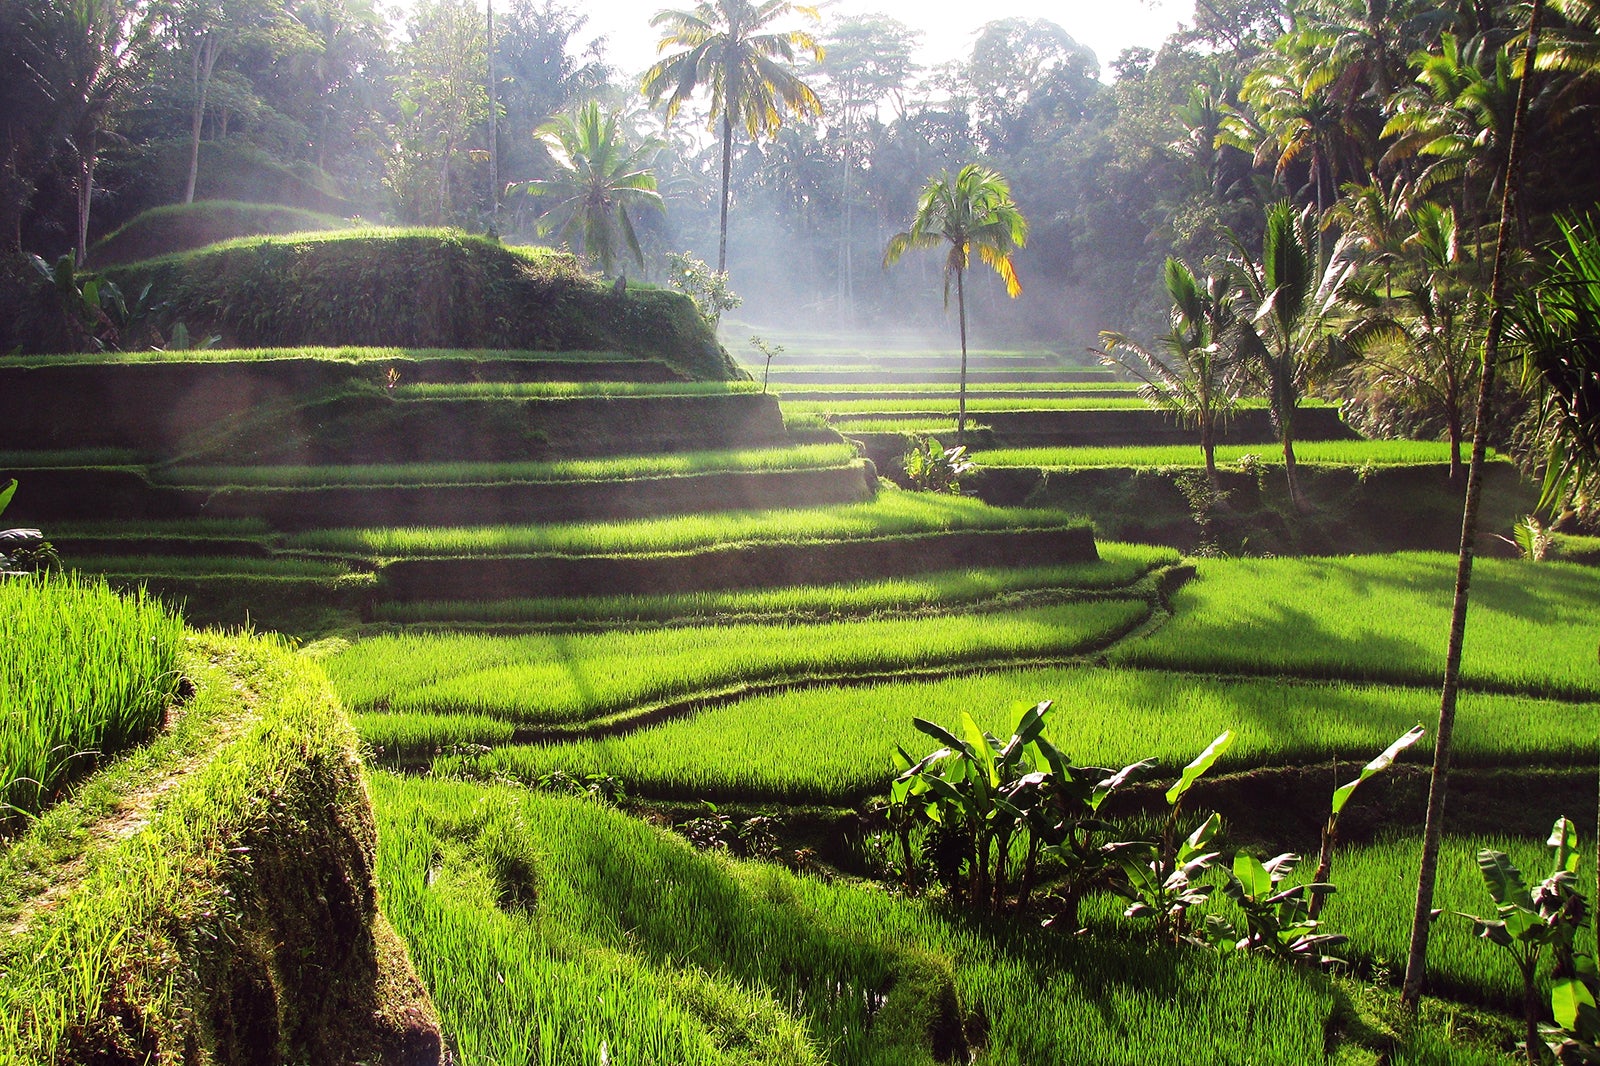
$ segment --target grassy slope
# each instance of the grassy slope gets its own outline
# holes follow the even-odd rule
[[[1111,657],[1117,664],[1219,673],[1278,674],[1434,686],[1442,673],[1454,576],[1454,559],[1442,554],[1404,553],[1391,556],[1331,558],[1202,560],[1198,578],[1174,597],[1175,619],[1150,638],[1121,646]],[[1464,686],[1588,700],[1600,698],[1600,680],[1594,668],[1594,605],[1600,602],[1600,571],[1570,564],[1528,564],[1484,558],[1476,563],[1463,664]]]
[[[107,271],[125,292],[140,292],[147,283],[162,306],[155,325],[163,331],[183,320],[192,335],[220,334],[224,343],[245,346],[313,344],[566,350],[608,349],[664,358],[697,379],[727,379],[741,376],[689,302],[679,294],[653,289],[630,289],[624,299],[582,272],[572,257],[540,249],[517,249],[454,230],[366,230],[323,235],[246,238]]]
[[[935,905],[856,882],[797,876],[774,866],[698,854],[677,838],[589,801],[543,797],[513,789],[373,775],[383,831],[380,860],[385,906],[411,944],[468,1061],[599,1061],[650,1064],[915,1064],[931,1062],[944,1018],[957,1013],[981,1039],[974,1061],[990,1066],[1083,1062],[1172,1066],[1218,1063],[1291,1064],[1371,1062],[1389,1034],[1350,1025],[1352,986],[1256,959],[1218,960],[1201,952],[1150,945],[1106,906],[1089,907],[1090,934],[1078,937],[1042,936],[1030,923],[963,922]],[[1469,1031],[1428,1004],[1414,1043],[1388,1047],[1396,1063],[1497,1063],[1506,1061],[1482,1046],[1452,1047],[1445,1031],[1466,1042]]]
[[[1286,684],[1280,681],[1236,681],[1163,672],[1072,668],[1000,670],[937,680],[806,688],[752,697],[619,737],[501,749],[469,761],[450,757],[435,764],[442,773],[470,766],[476,774],[508,773],[531,782],[557,769],[579,777],[600,773],[620,778],[632,792],[665,798],[850,803],[888,787],[896,743],[921,756],[932,746],[910,723],[913,714],[951,724],[958,709],[970,709],[982,727],[1000,736],[1010,735],[1014,708],[1050,698],[1058,706],[1049,734],[1057,746],[1085,765],[1119,766],[1150,758],[1167,772],[1180,767],[1225,729],[1238,736],[1219,773],[1259,766],[1363,760],[1418,722],[1429,722],[1434,693],[1418,689],[1340,684]],[[1574,706],[1527,698],[1469,693],[1462,699],[1456,737],[1456,762],[1463,766],[1558,762],[1589,765],[1595,757],[1600,702]],[[360,726],[369,739],[385,736],[384,716],[366,716]]]
[[[248,203],[235,200],[203,200],[188,204],[175,204],[149,209],[94,243],[89,250],[89,266],[94,269],[200,248],[214,243],[247,236],[334,230],[346,227],[349,223],[336,216],[283,205]]]
[[[824,507],[686,514],[625,521],[567,523],[546,525],[317,530],[291,536],[287,544],[296,549],[346,552],[385,558],[413,555],[531,553],[554,552],[592,555],[690,551],[726,545],[852,539],[944,531],[1058,528],[1075,520],[1064,512],[1044,509],[991,507],[973,499],[885,490],[869,502]]]
[[[272,640],[204,635],[191,638],[180,664],[197,691],[167,732],[95,777],[71,801],[53,808],[0,856],[0,1004],[0,1062],[181,1060],[199,1053],[219,1063],[258,1061],[261,1053],[292,1061],[331,1061],[390,1055],[429,1011],[399,945],[373,910],[370,870],[373,826],[349,724],[315,666]]]

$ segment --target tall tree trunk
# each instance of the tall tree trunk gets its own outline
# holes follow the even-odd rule
[[[725,107],[723,117],[722,144],[721,189],[719,239],[718,272],[726,272],[729,197],[730,199],[732,119]]]
[[[494,71],[494,25],[492,0],[486,5],[487,25],[487,88],[489,104],[488,125],[488,135],[489,171],[491,191],[491,227],[497,239],[499,235],[498,220],[501,193],[498,177],[498,145],[497,90]]]
[[[196,189],[199,149],[211,77],[220,47],[211,33],[207,32],[198,46],[193,65],[193,84],[194,96],[191,120],[191,136],[190,155],[184,201],[185,205],[193,203]]]
[[[87,236],[89,228],[95,165],[95,152],[92,140],[89,146],[78,161],[78,173],[76,182],[77,222],[76,264],[81,269],[85,264],[87,252]]]
[[[1507,265],[1525,122],[1531,95],[1531,75],[1520,81],[1502,189],[1502,199],[1489,301],[1490,314],[1481,369],[1450,630],[1425,825],[1417,892],[1401,1001],[1414,1014],[1419,1005],[1426,969],[1426,950],[1431,921],[1446,792],[1451,758],[1460,667],[1477,530],[1491,398],[1503,324]],[[1533,73],[1545,0],[1533,0],[1523,70]]]
[[[1203,451],[1207,477],[1214,490],[1218,488],[1218,474],[1215,461],[1215,426],[1209,417],[1203,417],[1200,424],[1201,444]]]
[[[959,265],[957,269],[958,313],[961,353],[958,392],[958,430],[957,445],[963,447],[965,442],[966,392],[968,353],[964,301],[964,271]]]

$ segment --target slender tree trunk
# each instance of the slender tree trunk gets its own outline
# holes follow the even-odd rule
[[[92,140],[88,150],[79,161],[79,170],[76,193],[77,205],[77,234],[76,263],[79,268],[83,267],[86,261],[87,249],[87,236],[89,228],[95,166],[95,154]]]
[[[732,127],[731,118],[725,107],[723,117],[722,143],[721,190],[719,236],[718,272],[726,272],[729,199],[730,199]]]
[[[958,311],[961,351],[961,357],[958,390],[958,429],[957,443],[960,447],[965,445],[966,391],[968,355],[967,346],[967,336],[964,303],[964,270],[958,265],[957,270]]]
[[[1418,880],[1418,888],[1401,1001],[1414,1014],[1419,1005],[1426,968],[1426,950],[1431,921],[1446,792],[1451,758],[1460,667],[1477,530],[1489,411],[1502,328],[1507,264],[1523,136],[1533,79],[1529,75],[1520,82],[1502,189],[1502,199],[1489,301],[1490,311],[1480,378],[1452,614]],[[1545,0],[1533,0],[1523,70],[1533,72]]]
[[[1288,428],[1289,423],[1285,419],[1283,431],[1281,435],[1284,454],[1287,485],[1292,506],[1298,511],[1306,510],[1303,498],[1300,492],[1297,473],[1296,460],[1294,455],[1292,434]]]
[[[212,35],[207,33],[199,45],[193,65],[194,98],[192,111],[190,156],[184,200],[185,205],[193,203],[196,190],[199,148],[207,102],[210,81],[219,49]]]
[[[1201,421],[1201,444],[1204,456],[1206,474],[1213,489],[1218,488],[1218,474],[1215,461],[1215,428],[1213,423],[1209,419]]]
[[[491,213],[490,224],[495,236],[499,237],[498,216],[501,192],[498,177],[498,135],[497,92],[494,69],[494,24],[492,0],[486,4],[487,29],[487,90],[489,103],[488,126],[488,141]]]

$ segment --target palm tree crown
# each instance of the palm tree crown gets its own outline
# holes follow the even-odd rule
[[[1011,198],[1009,183],[998,172],[970,163],[952,179],[946,170],[925,185],[910,229],[891,238],[884,253],[884,266],[894,265],[908,249],[948,246],[944,274],[944,301],[948,308],[951,277],[956,281],[962,352],[958,417],[958,440],[964,442],[967,348],[964,303],[964,276],[973,250],[1004,280],[1008,295],[1014,298],[1022,292],[1011,254],[1026,244],[1028,223]]]
[[[576,237],[585,253],[597,259],[603,271],[609,273],[619,253],[625,248],[642,265],[643,258],[628,208],[650,207],[660,209],[662,201],[650,165],[662,144],[651,138],[636,147],[629,147],[616,114],[603,114],[598,104],[590,101],[572,115],[557,116],[534,132],[557,164],[558,175],[548,180],[533,180],[509,185],[506,193],[523,192],[555,201],[540,218],[540,234],[555,232],[570,242]]]
[[[725,270],[732,131],[735,118],[753,139],[780,128],[784,109],[801,116],[820,116],[823,107],[816,93],[789,68],[799,50],[807,51],[820,61],[824,50],[803,30],[770,31],[773,21],[795,13],[816,17],[815,9],[777,0],[755,4],[745,0],[704,0],[691,10],[662,10],[650,22],[664,32],[658,50],[682,49],[659,61],[643,75],[642,89],[654,105],[666,99],[668,121],[701,86],[710,86],[710,120],[721,119],[723,149],[720,238],[718,270]]]

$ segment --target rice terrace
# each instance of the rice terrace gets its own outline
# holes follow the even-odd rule
[[[632,0],[0,0],[0,1066],[917,1066],[1503,1066],[1600,1062],[1600,395],[1600,7],[1592,0],[1429,4],[1416,0],[1170,0],[1074,8],[707,0],[679,11]]]

